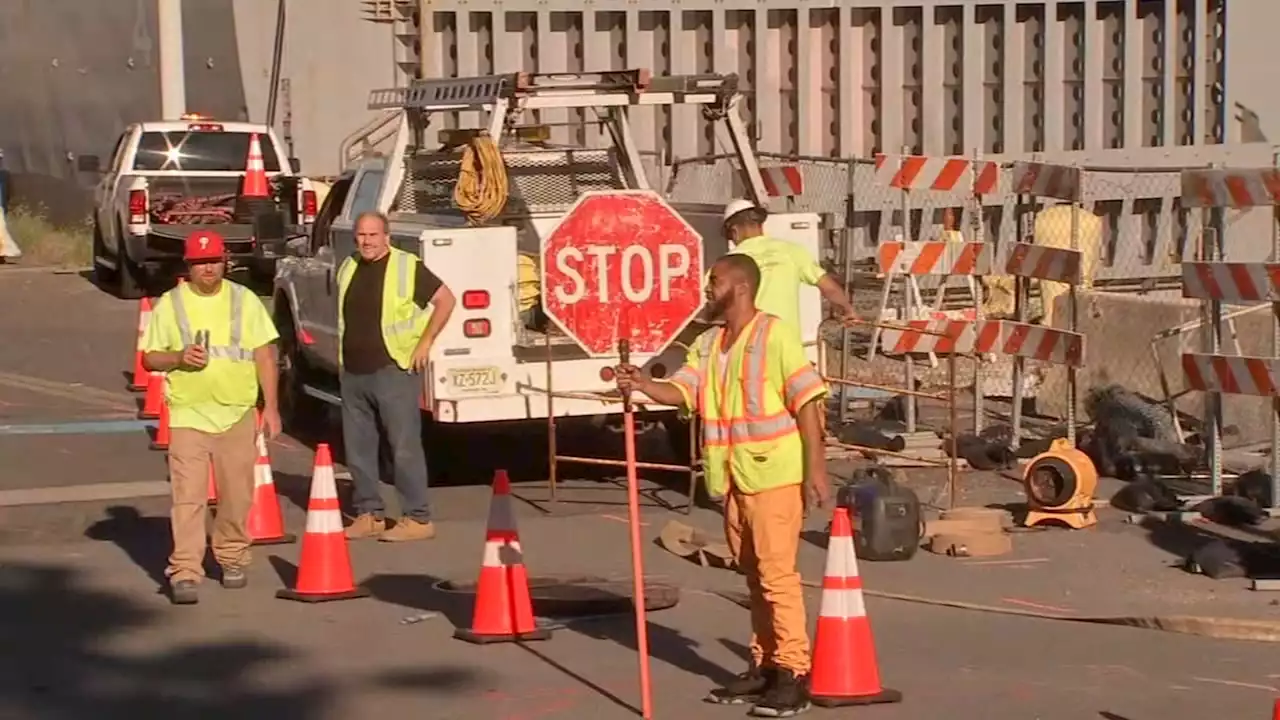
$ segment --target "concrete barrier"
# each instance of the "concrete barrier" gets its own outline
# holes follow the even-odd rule
[[[1082,290],[1077,297],[1078,330],[1086,336],[1085,365],[1078,371],[1078,415],[1083,421],[1083,399],[1089,389],[1115,382],[1134,392],[1159,400],[1163,396],[1157,367],[1163,368],[1172,393],[1185,392],[1186,386],[1180,363],[1180,353],[1205,348],[1204,327],[1157,343],[1159,367],[1150,342],[1156,333],[1199,319],[1201,303],[1172,294],[1159,297]],[[1271,403],[1265,398],[1224,395],[1224,423],[1239,427],[1238,443],[1258,442],[1270,438]],[[1272,313],[1263,310],[1234,319],[1241,354],[1270,356]],[[1038,411],[1058,418],[1066,415],[1066,367],[1054,365],[1048,368],[1037,402]],[[1202,418],[1205,394],[1193,391],[1179,398],[1178,410]],[[1062,295],[1055,304],[1056,324],[1064,328],[1069,296]],[[1228,326],[1224,326],[1223,354],[1234,353]],[[1224,314],[1234,308],[1224,308]]]

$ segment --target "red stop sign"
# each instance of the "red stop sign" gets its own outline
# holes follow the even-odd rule
[[[542,242],[542,300],[545,313],[592,356],[615,356],[619,339],[628,339],[632,353],[659,353],[684,329],[702,305],[703,247],[702,237],[653,191],[605,191],[584,193]]]

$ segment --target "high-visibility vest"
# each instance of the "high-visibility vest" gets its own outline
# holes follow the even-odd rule
[[[822,378],[803,357],[802,347],[777,317],[760,312],[744,330],[730,351],[723,367],[719,356],[724,327],[708,330],[695,341],[698,366],[686,364],[668,380],[684,389],[686,396],[693,395],[703,423],[704,478],[710,495],[717,496],[727,493],[731,480],[740,491],[749,494],[804,482],[804,447],[794,413],[809,399],[826,393]],[[797,357],[797,365],[781,383],[777,379],[783,374],[769,371],[768,357]],[[788,408],[789,399],[798,406]]]
[[[207,365],[199,371],[174,370],[168,374],[167,398],[172,405],[182,407],[211,403],[229,406],[250,406],[256,404],[259,390],[253,349],[242,347],[246,301],[256,301],[244,286],[224,279],[224,287],[229,293],[230,313],[224,317],[205,316],[208,312],[195,316],[186,308],[185,293],[189,291],[184,282],[163,295],[166,302],[156,306],[162,310],[165,305],[173,309],[171,317],[161,316],[162,321],[176,322],[180,341],[184,347],[195,343],[195,330],[207,330],[209,334],[206,350]]]
[[[432,310],[419,308],[414,301],[416,278],[416,264],[421,261],[417,255],[391,247],[382,296],[381,329],[385,346],[390,357],[402,369],[409,369],[412,354],[430,319]],[[354,257],[348,257],[338,271],[338,304],[339,366],[343,365],[342,337],[345,332],[344,310],[345,298],[357,262]]]

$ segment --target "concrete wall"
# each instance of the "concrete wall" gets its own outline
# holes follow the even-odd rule
[[[1183,335],[1182,340],[1170,338],[1158,344],[1158,363],[1151,350],[1151,341],[1157,333],[1199,319],[1200,302],[1176,297],[1147,297],[1100,292],[1079,292],[1077,314],[1079,331],[1086,335],[1085,367],[1077,372],[1080,401],[1090,388],[1117,382],[1132,391],[1157,399],[1163,399],[1158,368],[1162,368],[1174,394],[1181,393],[1187,388],[1179,359],[1183,351],[1202,351],[1206,337],[1198,330]],[[1269,439],[1270,399],[1225,395],[1224,400],[1224,424],[1235,424],[1240,430],[1239,442],[1246,443]],[[1272,315],[1264,309],[1234,320],[1240,355],[1270,356]],[[1065,417],[1067,372],[1064,366],[1051,366],[1036,403],[1040,411],[1055,417]],[[1178,401],[1180,411],[1202,417],[1204,393],[1189,392]],[[1069,298],[1062,296],[1056,306],[1057,316],[1065,320]],[[1229,329],[1224,328],[1223,354],[1237,354],[1230,342]],[[1080,419],[1085,419],[1082,402],[1077,404]]]
[[[360,3],[355,0],[295,0],[289,3],[282,78],[291,81],[292,131],[296,156],[302,161],[304,174],[329,175],[338,171],[338,146],[342,139],[374,115],[365,109],[369,90],[395,85],[391,27],[360,20]],[[275,27],[276,3],[272,0],[233,0],[240,64],[249,118],[256,121],[265,120]],[[277,132],[283,133],[282,123],[285,107],[278,107]]]

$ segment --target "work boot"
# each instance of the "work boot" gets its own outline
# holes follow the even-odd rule
[[[367,513],[356,517],[350,526],[346,528],[345,534],[347,539],[355,540],[381,536],[386,530],[386,520]]]
[[[704,700],[709,703],[728,705],[751,703],[757,702],[773,684],[777,670],[770,667],[759,668],[753,663],[747,671],[738,675],[719,688],[713,689]]]
[[[241,589],[247,587],[247,576],[242,568],[223,567],[221,582],[223,588],[230,589]]]
[[[385,542],[401,542],[419,540],[428,540],[435,537],[435,528],[431,522],[422,522],[403,516],[395,525],[381,534],[379,540]]]
[[[790,670],[778,669],[774,683],[752,707],[747,715],[759,717],[784,718],[793,717],[809,710],[811,706],[807,677],[798,676]]]
[[[198,594],[198,586],[196,582],[192,580],[179,580],[170,582],[170,592],[171,602],[176,605],[197,604],[199,599]]]

